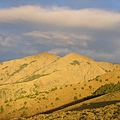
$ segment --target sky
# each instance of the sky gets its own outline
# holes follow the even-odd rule
[[[10,60],[24,57],[30,55],[37,54],[41,52],[49,52],[58,55],[63,56],[69,53],[75,52],[76,53],[90,57],[97,61],[105,61],[117,63],[120,63],[120,0],[11,0],[13,1],[7,0],[0,0],[0,62],[6,61]]]

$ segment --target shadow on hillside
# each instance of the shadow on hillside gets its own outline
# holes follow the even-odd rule
[[[120,100],[117,100],[113,101],[107,101],[94,103],[86,104],[84,104],[81,106],[70,110],[73,111],[77,111],[75,110],[80,111],[86,109],[93,109],[103,107],[105,107],[106,105],[117,104],[115,103],[120,102]]]

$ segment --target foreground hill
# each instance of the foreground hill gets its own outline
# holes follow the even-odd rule
[[[86,101],[69,107],[53,113],[47,114],[41,114],[25,119],[22,120],[33,120],[37,119],[42,120],[50,120],[50,119],[54,120],[58,120],[62,119],[67,120],[76,120],[80,119],[83,120],[81,119],[90,120],[97,120],[102,119],[107,120],[105,119],[115,120],[119,120],[120,118],[120,91],[112,93],[111,93],[95,98]]]
[[[86,97],[90,96],[98,89],[103,85],[112,83],[117,84],[120,80],[120,64],[116,64],[105,62],[97,62],[87,57],[73,53],[67,55],[62,58],[53,54],[47,53],[41,53],[36,55],[23,58],[23,59],[14,60],[1,63],[0,66],[1,77],[0,80],[1,85],[0,88],[0,119],[16,118],[23,117],[28,117],[33,116],[37,114],[44,113],[57,110],[66,107],[73,105],[71,104],[76,104],[76,101],[83,102]]]

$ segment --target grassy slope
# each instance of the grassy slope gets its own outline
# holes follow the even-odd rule
[[[0,118],[5,118],[25,116],[29,116],[33,115],[52,109],[59,107],[63,105],[85,97],[90,95],[98,88],[103,84],[107,84],[111,82],[118,83],[116,82],[120,80],[118,76],[120,75],[120,69],[119,69],[112,72],[108,71],[120,66],[118,64],[104,63],[97,63],[93,61],[93,60],[83,56],[81,56],[74,54],[70,54],[60,59],[61,58],[52,54],[44,53],[33,56],[27,57],[21,60],[12,61],[3,63],[0,67],[2,72],[1,72],[5,79],[0,81],[4,81],[4,83],[10,82],[10,84],[0,86]],[[81,81],[79,77],[84,74],[89,74],[89,75],[97,73],[96,75],[98,75],[101,70],[103,72],[107,74],[99,76],[95,79],[91,81],[87,81],[84,83],[76,83],[75,80],[79,78],[79,81]],[[26,82],[21,82],[26,79],[25,75],[33,77],[36,78],[34,75],[38,75],[37,77],[39,77],[39,75],[37,74],[41,74],[46,76],[43,76],[38,79],[34,79],[34,80]],[[53,84],[52,81],[55,76],[55,82],[58,83],[58,82],[63,83],[56,87],[48,84]],[[57,71],[54,71],[51,76],[46,74],[52,73],[51,72],[57,68]],[[14,73],[13,77],[8,78],[6,77]],[[17,79],[18,80],[16,84],[12,84],[14,81],[15,83]],[[9,75],[7,74],[6,70],[10,71],[9,72]],[[70,84],[69,78],[73,81]],[[77,58],[77,62],[73,63]],[[88,71],[89,67],[92,70]],[[87,67],[87,73],[85,73],[86,69]],[[64,71],[60,72],[59,69]],[[98,67],[100,70],[97,71]],[[48,85],[49,87],[44,87]],[[81,72],[80,70],[82,70],[82,74]],[[85,75],[86,79],[88,79]],[[5,66],[10,66],[8,67]],[[14,71],[16,70],[17,72]]]
[[[5,112],[4,112],[0,115],[3,116],[6,114],[6,117],[16,117],[23,116],[25,117],[26,115],[29,116],[44,112],[48,110],[56,108],[60,106],[71,102],[76,100],[81,99],[92,94],[92,92],[93,92],[97,89],[102,85],[106,84],[111,83],[111,82],[116,83],[120,80],[118,77],[120,74],[120,69],[119,69],[112,72],[107,73],[98,77],[97,78],[97,79],[92,80],[88,82],[80,84],[71,84],[59,87],[60,88],[53,88],[48,91],[47,91],[43,93],[39,92],[36,95],[36,92],[32,92],[34,93],[26,97],[25,94],[22,98],[14,99],[10,101],[10,98],[8,102],[5,102],[5,99],[2,103],[1,101],[1,105],[3,106]],[[36,87],[35,91],[38,90]],[[107,82],[106,80],[107,78]],[[90,87],[91,86],[93,87]]]
[[[27,120],[31,120],[32,118],[32,120],[37,119],[42,120],[46,119],[44,120],[50,120],[50,119],[54,120],[58,120],[62,119],[67,120],[71,119],[72,120],[83,119],[92,120],[105,119],[118,120],[120,117],[120,91],[117,92],[113,93],[110,93],[93,99],[89,100],[86,101],[69,107],[65,109],[60,110],[56,112],[49,114],[40,114],[35,116],[31,118],[27,118]]]

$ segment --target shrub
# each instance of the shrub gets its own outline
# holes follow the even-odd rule
[[[92,63],[88,62],[86,63],[90,65]]]
[[[4,112],[4,110],[3,106],[0,106],[0,113]]]
[[[84,90],[84,87],[82,87],[80,88]]]
[[[73,89],[76,90],[76,88]]]
[[[105,79],[105,81],[108,81],[108,79]]]
[[[74,100],[77,100],[78,99],[77,96],[74,96]]]
[[[24,104],[26,105],[27,103],[25,100]]]
[[[92,87],[93,86],[89,86],[90,90]]]
[[[22,112],[21,117],[27,117],[27,115],[24,110],[23,113]]]
[[[99,81],[102,82],[101,78]]]
[[[56,97],[55,101],[56,99],[56,101],[60,99],[57,97]]]
[[[57,87],[55,87],[50,90],[53,91],[57,90]]]
[[[120,76],[117,77],[119,80]]]
[[[69,63],[72,65],[80,65],[79,61],[75,60],[74,59],[73,63]]]
[[[10,101],[6,100],[3,102],[6,103]]]

